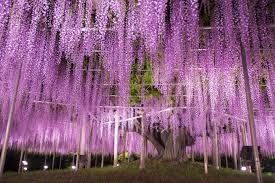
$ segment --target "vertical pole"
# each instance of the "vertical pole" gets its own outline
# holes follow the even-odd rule
[[[232,153],[234,164],[234,169],[238,170],[237,169],[237,154],[236,149],[237,151],[236,146],[236,138],[234,132],[232,132]]]
[[[238,129],[237,140],[237,152],[238,166],[239,171],[241,168],[241,161],[240,152],[241,151],[240,147],[241,149],[240,144],[240,133]]]
[[[54,170],[55,162],[55,153],[53,153],[52,166],[52,172]]]
[[[225,154],[225,158],[226,164],[226,168],[228,168],[228,156],[226,152]]]
[[[114,141],[114,156],[113,167],[117,167],[118,161],[118,137],[119,133],[118,135],[119,125],[119,118],[118,114],[115,114],[115,126]]]
[[[101,159],[101,168],[105,167],[104,166],[104,154],[102,152]]]
[[[91,168],[91,152],[88,152],[87,157],[87,161],[86,168]]]
[[[73,154],[72,165],[75,165],[75,154]]]
[[[191,155],[192,163],[196,162],[195,161],[194,154],[194,146],[192,144],[191,149]]]
[[[244,124],[241,126],[242,139],[244,147],[245,146],[247,146],[247,137],[246,133],[247,135],[246,130]]]
[[[20,173],[22,169],[22,164],[24,152],[23,147],[21,150],[19,164],[18,169],[18,173]]]
[[[76,170],[79,170],[79,166],[80,154],[79,150],[77,151],[76,164]]]
[[[86,168],[91,168],[91,159],[92,159],[91,155],[92,157],[90,149],[92,140],[93,126],[93,125],[92,123],[91,129],[89,133],[88,140],[89,147],[87,149],[88,156],[87,154],[88,157],[86,158],[88,158]]]
[[[123,163],[125,160],[126,146],[126,132],[124,127],[123,129],[123,148],[122,161]]]
[[[207,123],[207,113],[206,111],[205,116],[204,123],[202,133],[203,139],[203,143],[204,159],[204,166],[205,174],[208,174],[208,153],[207,149],[208,151],[207,147],[208,148],[207,136],[206,132],[207,133],[206,129]]]
[[[203,131],[203,142],[204,156],[204,164],[205,174],[208,174],[208,160],[207,145],[207,139],[206,132],[206,128],[204,128]]]
[[[95,169],[97,166],[97,154],[95,154]]]
[[[61,169],[62,163],[62,155],[60,155],[59,165],[59,169]]]
[[[47,165],[47,155],[45,153],[44,166]]]
[[[220,147],[220,136],[218,133],[217,138],[218,136],[217,142],[218,140],[218,164],[221,169],[221,160]]]
[[[243,72],[245,87],[246,96],[247,106],[248,115],[251,138],[253,149],[254,158],[256,170],[257,180],[258,183],[263,183],[260,160],[259,155],[256,136],[256,130],[253,111],[253,106],[250,88],[249,78],[247,65],[245,49],[241,41],[241,52],[242,60]]]
[[[11,129],[13,120],[13,115],[15,107],[17,96],[18,91],[20,82],[22,66],[22,62],[17,73],[16,81],[14,91],[12,98],[12,101],[10,107],[7,124],[4,140],[4,141],[1,154],[0,165],[0,178],[3,176],[5,163],[6,159],[6,157],[8,146],[10,134]]]
[[[146,142],[145,132],[144,119],[145,116],[144,113],[141,119],[141,130],[142,144],[142,148],[140,158],[140,165],[139,167],[141,170],[145,168],[145,156],[146,146],[145,148]]]
[[[104,146],[105,142],[104,144],[105,141],[104,141],[102,136],[102,143],[101,156],[101,168],[105,167],[104,166]]]
[[[218,144],[218,138],[217,125],[215,120],[214,123],[214,145],[213,143],[214,147],[214,159],[213,157],[214,161],[214,165],[217,170],[219,170],[219,159]]]
[[[148,140],[145,136],[144,139],[145,140],[144,142],[145,146],[144,144],[145,152],[145,161],[148,157]]]
[[[86,147],[86,113],[83,113],[81,124],[82,125],[80,138],[79,151],[80,155],[85,155]]]

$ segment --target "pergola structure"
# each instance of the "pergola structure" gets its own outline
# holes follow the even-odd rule
[[[0,124],[2,150],[0,166],[0,172],[2,176],[8,147],[32,152],[65,154],[72,153],[91,155],[91,153],[114,154],[114,166],[116,166],[118,152],[141,153],[141,168],[145,167],[146,154],[149,153],[159,158],[182,161],[187,154],[204,156],[205,172],[207,173],[208,157],[213,155],[215,166],[219,168],[220,155],[233,156],[236,169],[241,146],[253,145],[258,181],[262,182],[258,149],[260,145],[263,156],[273,156],[275,152],[275,23],[275,3],[271,0],[109,0],[70,0],[5,0],[0,5]]]

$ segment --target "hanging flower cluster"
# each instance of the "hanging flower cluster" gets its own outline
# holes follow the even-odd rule
[[[182,129],[186,129],[195,140],[193,150],[200,155],[203,145],[202,135],[206,131],[209,151],[212,147],[211,143],[214,133],[218,133],[221,153],[232,156],[237,142],[235,137],[240,139],[241,146],[252,143],[244,135],[250,137],[248,125],[246,99],[242,70],[241,44],[245,48],[250,80],[257,131],[257,141],[266,155],[275,155],[275,47],[274,43],[275,35],[271,1],[243,0],[218,0],[214,1],[182,0],[101,0],[97,1],[89,0],[68,1],[62,0],[20,0],[16,1],[6,0],[0,3],[0,133],[1,144],[3,137],[17,72],[22,64],[22,68],[13,127],[10,140],[11,146],[15,148],[25,148],[30,151],[67,153],[76,151],[81,142],[86,151],[105,154],[113,152],[114,124],[114,114],[119,115],[119,152],[126,148],[132,153],[141,151],[138,121],[127,119],[146,113],[145,127],[161,133],[173,133],[171,140],[176,143]],[[153,143],[149,145],[148,151],[153,154],[160,151]],[[134,104],[130,102],[134,98],[138,100]]]

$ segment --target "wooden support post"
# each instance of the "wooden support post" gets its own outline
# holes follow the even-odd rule
[[[208,147],[207,143],[206,128],[204,128],[202,134],[203,132],[203,143],[204,157],[204,166],[205,174],[208,174],[208,158],[207,145]]]
[[[105,141],[103,139],[103,135],[102,138],[101,137],[102,141],[101,147],[102,145],[101,150],[101,168],[105,167],[104,166],[104,151]]]
[[[13,122],[13,113],[14,113],[17,96],[18,91],[20,82],[22,67],[22,63],[21,63],[17,73],[15,85],[11,102],[8,118],[4,140],[1,153],[0,166],[0,178],[3,176],[5,163],[6,159],[6,156],[9,142],[10,134]]]
[[[194,152],[194,148],[192,144],[191,149],[191,160],[193,164],[195,161]]]
[[[47,164],[47,155],[45,153],[44,164],[44,171],[45,169],[46,171],[45,166],[49,166]],[[48,170],[48,167],[47,168]]]
[[[80,157],[80,153],[78,149],[77,153],[76,162],[76,170],[79,170],[79,165]]]
[[[61,169],[62,165],[62,155],[60,155],[59,165],[59,169]]]
[[[88,141],[89,147],[87,149],[87,161],[86,168],[91,168],[91,164],[92,156],[90,148],[91,147],[92,137],[93,127],[94,127],[92,123],[91,125],[91,129],[88,136]]]
[[[52,166],[52,172],[54,170],[55,162],[55,153],[53,153]]]
[[[246,55],[246,51],[241,41],[241,53],[242,59],[243,73],[245,86],[246,98],[248,115],[250,131],[252,144],[253,148],[253,152],[255,163],[256,172],[257,178],[257,182],[259,183],[263,183],[262,173],[261,169],[261,165],[260,161],[258,148],[256,136],[256,128],[254,119],[254,115],[252,99],[250,88],[249,78],[247,64]]]
[[[232,155],[234,163],[234,169],[238,170],[236,169],[238,169],[237,162],[237,154],[236,150],[237,152],[237,147],[235,134],[236,133],[232,132]]]
[[[105,167],[104,166],[104,154],[102,152],[101,157],[101,168]]]
[[[226,152],[225,155],[225,159],[226,163],[225,161],[226,165],[226,168],[228,168],[228,156]]]
[[[73,154],[72,165],[75,165],[75,154]]]
[[[18,173],[21,173],[22,169],[22,164],[24,152],[23,147],[21,150],[19,164],[18,169]]]
[[[218,135],[218,162],[219,160],[218,164],[220,168],[222,167],[221,163],[221,159],[220,148],[220,135]]]
[[[145,168],[145,154],[146,146],[145,148],[146,143],[146,139],[147,140],[145,136],[145,132],[144,119],[145,115],[143,115],[143,117],[141,119],[141,133],[142,141],[141,139],[142,144],[142,148],[140,158],[140,165],[139,167],[141,170]]]
[[[87,157],[87,161],[86,168],[91,168],[91,152],[88,152]]]
[[[98,157],[96,153],[95,155],[95,169],[97,166],[97,157]]]
[[[118,161],[118,140],[119,132],[118,134],[119,126],[119,118],[118,114],[115,114],[115,126],[114,141],[114,159],[113,166],[114,168],[117,167]]]
[[[123,163],[125,160],[126,146],[126,132],[124,128],[123,129],[123,148],[122,161]]]
[[[214,123],[214,137],[213,142],[214,140],[213,145],[214,150],[213,154],[214,158],[213,156],[214,165],[217,170],[219,170],[219,159],[218,144],[218,138],[217,125],[215,120]]]

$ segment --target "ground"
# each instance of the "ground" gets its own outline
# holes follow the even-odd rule
[[[199,163],[187,163],[181,164],[170,162],[168,163],[152,161],[147,163],[147,168],[141,172],[138,168],[138,162],[135,162],[128,165],[123,165],[115,169],[111,167],[107,167],[102,169],[85,169],[75,172],[68,170],[45,171],[29,172],[19,175],[15,173],[7,173],[0,182],[3,183],[32,183],[30,182],[40,183],[44,182],[51,183],[82,183],[87,182],[98,183],[144,183],[181,183],[256,183],[256,177],[253,175],[240,172],[228,169],[224,169],[217,171],[210,167],[208,175],[204,175],[203,165]],[[265,176],[264,177],[264,183],[275,183],[275,176]]]

